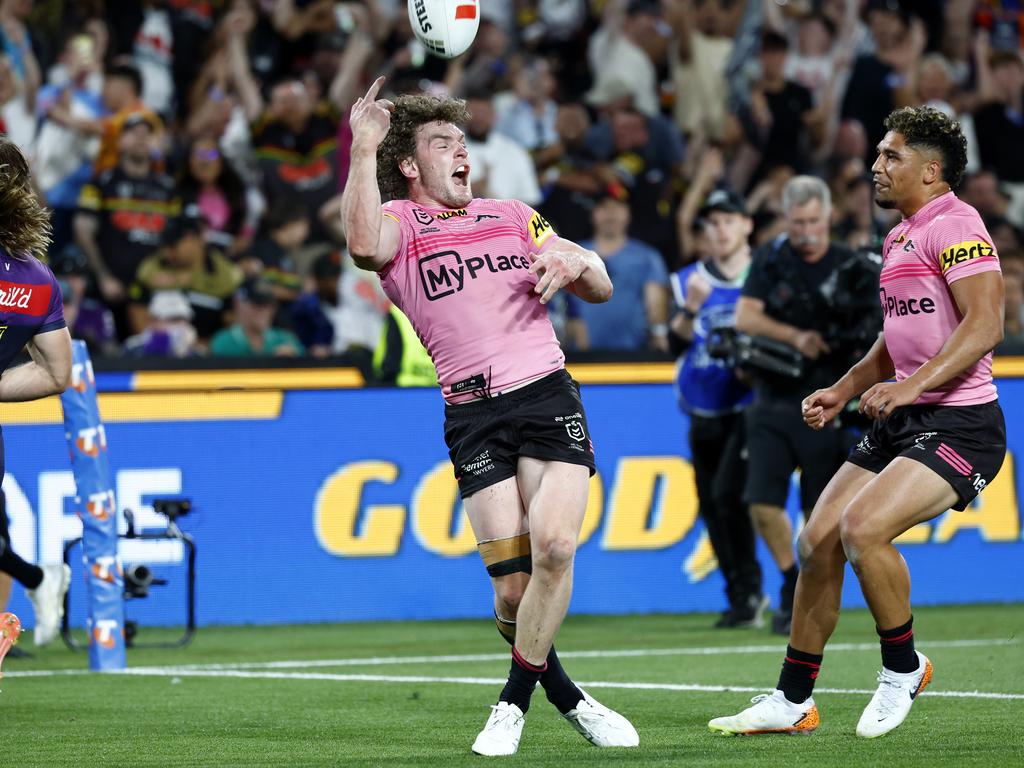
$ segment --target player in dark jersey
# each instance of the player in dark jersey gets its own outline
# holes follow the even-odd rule
[[[51,270],[38,259],[50,242],[49,216],[32,189],[27,161],[17,146],[8,139],[0,137],[0,402],[15,402],[39,399],[62,392],[69,383],[71,371],[71,340],[64,318],[61,291]],[[48,644],[56,637],[63,611],[63,599],[69,585],[70,571],[64,564],[38,566],[27,563],[11,550],[5,511],[0,507],[0,571],[9,575],[26,587],[36,613],[34,640],[37,646]],[[7,367],[25,348],[32,359],[26,364]],[[0,480],[4,472],[2,436],[0,432]]]

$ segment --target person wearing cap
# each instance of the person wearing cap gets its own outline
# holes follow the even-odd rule
[[[310,271],[315,288],[302,294],[291,304],[290,315],[291,327],[311,356],[321,358],[329,356],[332,352],[336,326],[340,318],[340,282],[342,271],[340,254],[336,250],[319,255],[313,263]]]
[[[143,260],[161,245],[161,234],[169,219],[179,212],[180,205],[172,179],[156,170],[152,156],[155,138],[154,126],[144,113],[133,113],[122,122],[119,139],[120,155],[116,167],[101,173],[82,188],[73,224],[76,244],[85,252],[102,297],[115,314],[119,333],[123,337],[128,336],[127,307],[127,290]]]
[[[132,326],[139,333],[150,321],[146,308],[156,291],[169,290],[184,292],[192,309],[194,325],[201,341],[205,343],[225,325],[225,314],[229,308],[229,301],[242,279],[241,269],[217,249],[206,244],[204,235],[205,221],[195,206],[186,206],[183,212],[167,224],[162,236],[162,247],[142,262],[129,289],[131,304],[130,311]]]
[[[142,332],[128,338],[125,343],[125,354],[135,356],[184,358],[199,355],[202,350],[198,343],[199,339],[196,329],[192,324],[194,312],[188,300],[182,292],[174,290],[161,290],[153,294],[148,304],[147,310],[148,324]]]
[[[827,288],[837,269],[855,255],[846,245],[829,241],[831,194],[825,182],[814,176],[796,176],[783,189],[782,203],[788,231],[757,250],[736,308],[736,327],[739,332],[788,345],[800,354],[804,370],[799,378],[757,371],[754,384],[755,400],[745,413],[749,461],[745,495],[755,524],[783,577],[778,609],[772,618],[772,630],[778,634],[789,634],[798,567],[794,553],[792,525],[785,511],[792,473],[800,467],[800,507],[806,519],[820,494],[846,457],[850,437],[834,425],[818,431],[808,429],[802,419],[801,402],[808,394],[833,382],[849,368],[849,359],[836,338],[830,338],[839,324],[846,321],[832,305]]]
[[[87,295],[89,272],[87,258],[78,246],[70,243],[49,260],[50,266],[59,282],[63,299],[65,320],[73,338],[84,340],[92,355],[116,355],[119,349],[113,313],[101,302]]]
[[[235,324],[216,333],[211,341],[211,354],[223,356],[265,356],[288,357],[305,355],[305,348],[296,336],[290,331],[272,326],[277,304],[271,288],[257,278],[248,278],[237,289],[234,302]]]
[[[601,304],[588,303],[573,295],[567,296],[570,306],[568,332],[571,343],[577,350],[640,350],[649,348],[668,352],[668,275],[663,259],[657,251],[645,244],[628,236],[631,215],[628,194],[621,185],[610,185],[599,194],[592,212],[594,239],[580,243],[582,247],[594,250],[601,258],[616,289],[610,300]]]
[[[670,322],[672,337],[687,348],[678,365],[676,385],[681,409],[688,414],[690,455],[695,475],[700,514],[725,583],[728,606],[714,626],[718,628],[761,627],[767,600],[762,591],[762,573],[757,560],[754,529],[742,492],[747,470],[744,412],[753,397],[747,381],[740,378],[730,362],[709,352],[709,344],[720,334],[735,328],[735,308],[751,263],[750,237],[754,225],[742,197],[721,188],[711,191],[698,215],[710,237],[712,252],[710,260],[692,263],[670,275],[677,311]]]

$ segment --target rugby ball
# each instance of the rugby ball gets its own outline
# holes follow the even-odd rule
[[[408,13],[414,35],[430,52],[439,57],[447,59],[455,58],[468,50],[476,36],[479,26],[481,0],[408,0]]]

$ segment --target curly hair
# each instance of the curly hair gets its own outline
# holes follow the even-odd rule
[[[887,130],[902,134],[907,145],[920,149],[926,149],[938,152],[941,156],[942,178],[954,189],[959,187],[963,179],[967,158],[967,143],[959,123],[936,109],[923,107],[905,107],[895,110],[886,118],[884,125]]]
[[[425,95],[405,95],[396,99],[388,133],[377,149],[377,178],[383,201],[402,198],[408,194],[407,180],[398,167],[401,161],[414,155],[416,146],[416,132],[421,125],[434,122],[464,125],[469,117],[465,101],[459,99],[441,98]]]
[[[44,256],[51,239],[51,229],[49,212],[40,201],[32,187],[28,163],[24,155],[16,144],[5,137],[0,137],[0,246],[12,256],[23,257],[26,253],[39,257]]]

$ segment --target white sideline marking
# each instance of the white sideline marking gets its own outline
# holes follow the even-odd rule
[[[503,685],[506,681],[500,678],[414,676],[286,672],[243,670],[186,670],[162,667],[141,667],[127,669],[116,674],[135,676],[233,678],[248,679],[303,680],[345,682],[421,683],[438,684],[470,684],[496,686]],[[763,693],[766,689],[762,687],[719,685],[594,681],[583,681],[578,684],[585,688],[606,688],[698,692],[742,692]],[[957,698],[1013,700],[1024,700],[1024,694],[971,691],[934,691],[929,687],[921,696]],[[874,689],[819,688],[814,693],[870,695],[874,693]]]
[[[176,665],[174,669],[187,670],[284,669],[300,669],[354,666],[377,666],[469,662],[508,661],[509,653],[497,653],[417,656],[401,656],[273,661]],[[787,647],[780,645],[749,645],[745,646],[724,646],[576,651],[558,651],[559,658],[612,658],[719,655],[770,653],[783,653]],[[1002,646],[1018,644],[1017,639],[962,639],[945,641],[934,641],[924,644],[928,648],[956,648],[990,646]],[[827,648],[828,653],[860,651],[878,651],[878,642],[868,643],[842,643],[830,644]]]

